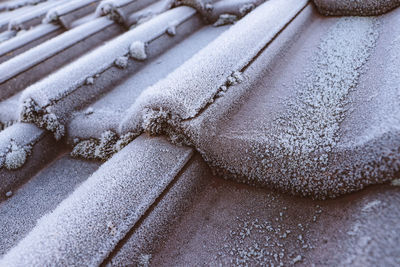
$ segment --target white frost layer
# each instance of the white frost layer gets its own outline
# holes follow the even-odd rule
[[[380,64],[383,57],[378,57],[372,62],[368,62],[371,56],[375,56],[379,49],[374,49],[378,42],[378,33],[380,29],[387,29],[387,25],[380,26],[377,18],[340,18],[321,38],[316,40],[312,30],[304,31],[304,36],[294,48],[288,49],[287,54],[292,60],[288,64],[284,64],[284,57],[278,55],[274,70],[265,70],[266,77],[252,76],[253,81],[246,90],[256,90],[243,104],[236,114],[233,110],[229,117],[215,121],[213,113],[207,110],[200,116],[209,131],[197,127],[198,132],[193,132],[195,146],[212,166],[219,170],[227,178],[232,178],[251,184],[266,185],[296,194],[321,198],[332,197],[362,189],[366,185],[385,182],[392,178],[400,170],[399,149],[399,116],[397,99],[397,108],[391,107],[395,101],[384,99],[399,88],[393,86],[398,77],[392,72],[400,59],[391,54],[399,51],[394,46],[385,53],[384,73],[380,76],[372,64]],[[384,96],[381,107],[353,97],[356,92],[375,91]],[[383,128],[379,131],[364,128],[361,135],[354,134],[354,130],[359,128],[357,120],[367,120],[366,124],[383,126],[388,121],[393,122],[392,126]],[[370,89],[370,84],[359,84],[362,76],[370,76],[374,79],[384,77],[392,83]],[[366,105],[373,109],[374,117],[359,111],[360,107]],[[225,124],[225,127],[215,132],[209,125],[210,121],[215,124]],[[343,140],[343,132],[347,132],[353,141],[364,141],[356,144]],[[355,112],[359,114],[345,128],[343,123]],[[310,59],[310,65],[304,71],[300,65]],[[297,70],[300,79],[293,78],[293,70]],[[387,110],[397,110],[393,118]],[[311,45],[303,45],[304,40],[311,41]],[[212,104],[209,109],[219,110]],[[240,89],[241,85],[234,91],[231,96]],[[264,54],[271,53],[268,47]],[[321,24],[315,27],[323,27],[327,24]],[[375,120],[386,121],[377,124]],[[210,131],[215,136],[211,139]],[[307,51],[300,54],[296,51]],[[262,64],[265,60],[254,64]],[[288,80],[290,85],[284,85]],[[251,75],[246,71],[244,75]]]
[[[192,155],[192,149],[173,146],[162,138],[148,138],[141,136],[112,158],[103,165],[52,212],[42,217],[32,231],[0,260],[0,266],[47,266],[51,265],[86,266],[99,266],[117,244],[135,224],[186,163]]]
[[[221,0],[223,1],[218,1],[210,6],[208,10],[204,14],[205,18],[209,23],[213,23],[220,19],[223,14],[233,16],[232,18],[240,19],[241,18],[254,9],[259,5],[266,1],[264,0]]]
[[[136,102],[128,111],[120,127],[122,132],[141,128],[143,118],[146,110],[162,110],[179,119],[193,118],[213,99],[232,72],[239,71],[248,64],[267,43],[306,5],[308,1],[301,1],[287,0],[283,1],[271,0],[260,6],[218,38],[161,81],[144,91]]]
[[[2,83],[9,79],[34,66],[76,43],[88,36],[102,30],[103,29],[113,23],[103,17],[75,28],[45,42],[7,61],[0,65],[0,83]],[[37,87],[41,82],[34,84],[33,87]]]
[[[57,21],[59,17],[67,14],[74,11],[95,3],[99,1],[100,0],[72,0],[74,1],[69,1],[63,4],[51,9],[47,12],[46,16],[43,21],[46,23]]]
[[[24,28],[23,24],[33,19],[38,18],[45,16],[48,11],[52,8],[61,4],[67,3],[70,0],[60,0],[56,1],[49,1],[38,5],[33,9],[29,12],[27,12],[16,18],[13,18],[9,23],[9,29],[16,30],[24,29]]]
[[[191,204],[195,201],[198,194],[203,187],[210,182],[211,173],[208,167],[201,158],[197,153],[187,165],[184,170],[164,195],[159,200],[151,211],[140,224],[126,240],[117,252],[105,266],[141,266],[140,261],[144,255],[153,254],[168,237],[171,231],[181,219],[184,212],[192,207]]]
[[[131,30],[107,43],[101,47],[75,61],[51,75],[41,81],[34,84],[25,90],[21,98],[21,102],[28,98],[32,98],[40,107],[45,107],[71,93],[78,87],[84,84],[87,78],[99,74],[110,67],[118,57],[127,55],[129,51],[129,47],[134,40],[145,42],[151,40],[154,36],[158,36],[164,33],[169,21],[179,19],[183,19],[191,16],[195,13],[193,9],[185,7],[181,7],[166,12],[155,18]],[[87,23],[67,32],[77,31],[83,27],[87,27]],[[100,18],[97,20],[104,20],[113,23],[104,18]],[[2,67],[0,65],[0,74]]]
[[[0,206],[0,224],[2,227],[0,234],[0,257],[15,245],[29,233],[35,226],[38,219],[47,213],[55,209],[60,202],[68,197],[80,183],[86,180],[98,167],[100,163],[70,159],[66,154],[62,157],[57,159],[23,185],[16,190],[12,192],[12,197],[6,201],[2,202]]]
[[[4,3],[0,4],[0,10],[5,10],[9,11],[10,10],[14,10],[23,7],[32,5],[36,5],[42,2],[46,2],[48,0],[15,0],[13,1],[8,1]]]
[[[47,25],[39,25],[33,29],[30,30],[21,35],[17,35],[17,36],[11,39],[4,42],[0,43],[0,56],[2,56],[10,52],[38,39],[59,29],[61,27],[54,25],[49,25],[45,24]]]
[[[172,71],[178,67],[229,28],[227,27],[215,27],[209,26],[201,29],[192,34],[158,57],[150,60],[138,71],[113,89],[91,105],[93,113],[89,114],[84,109],[71,119],[67,125],[67,136],[70,142],[75,138],[83,139],[99,138],[100,134],[108,130],[116,131],[125,111],[132,105],[143,90],[164,78]],[[0,117],[1,115],[1,104],[0,106]]]
[[[30,155],[32,146],[44,135],[44,131],[40,129],[33,125],[22,123],[16,123],[11,126],[0,132],[0,169],[4,167],[9,170],[14,170],[22,167],[26,160],[29,155]]]
[[[121,15],[123,16],[127,15],[117,11],[120,8],[122,8],[128,5],[136,3],[140,1],[135,0],[103,0],[98,6],[95,12],[96,16],[107,16],[107,15],[112,17],[115,16],[120,17]],[[141,0],[141,2],[144,2],[144,4],[149,3],[154,1],[151,0]],[[138,3],[139,6],[143,3],[139,3]]]
[[[126,26],[132,27],[133,25],[142,23],[150,19],[158,14],[160,14],[170,9],[173,5],[174,0],[161,0],[159,1],[155,1],[155,3],[151,4],[137,12],[135,12],[128,17],[126,18],[125,23]]]

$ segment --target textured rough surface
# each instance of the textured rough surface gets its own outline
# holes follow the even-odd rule
[[[0,255],[3,255],[15,245],[33,229],[37,221],[40,217],[53,210],[63,200],[82,182],[92,173],[96,170],[99,164],[94,162],[89,162],[77,161],[65,155],[56,160],[44,170],[35,176],[28,182],[20,188],[12,192],[12,197],[0,204],[0,222],[2,229],[0,236]]]
[[[91,104],[90,108],[85,108],[76,115],[68,125],[67,131],[69,140],[73,140],[74,138],[78,138],[82,140],[92,138],[100,138],[101,133],[110,130],[117,131],[119,122],[122,120],[124,113],[135,101],[142,91],[164,78],[173,70],[183,64],[183,63],[229,28],[229,26],[216,28],[211,26],[207,26],[191,34],[179,43],[168,50],[158,57],[144,61],[145,65],[133,75],[128,78],[98,100]],[[86,111],[90,109],[90,114]]]
[[[87,78],[96,76],[100,79],[108,73],[112,78],[118,75],[112,73],[112,67],[116,65],[120,68],[125,68],[128,62],[129,46],[133,40],[139,40],[142,42],[149,42],[162,36],[165,32],[166,25],[173,20],[177,20],[182,23],[189,19],[194,17],[195,13],[193,9],[186,7],[180,7],[173,10],[170,10],[143,24],[121,35],[102,46],[94,50],[51,75],[27,88],[23,93],[20,99],[21,119],[28,122],[32,122],[55,133],[56,138],[64,136],[63,128],[65,121],[69,118],[70,112],[86,103],[95,96],[100,94],[108,88],[103,86],[92,87],[88,90],[84,90]],[[49,123],[44,122],[46,114],[51,121],[51,125],[49,130]],[[135,64],[131,69],[135,69]],[[97,20],[104,20],[100,18]]]
[[[9,148],[5,155],[4,163],[4,167],[10,170],[18,169],[18,168],[22,167],[26,160],[29,155],[31,147],[27,146],[28,147],[22,147],[18,145],[13,139],[10,144]]]
[[[62,25],[42,24],[0,45],[0,111],[1,128],[8,127],[0,133],[0,266],[47,266],[52,265],[83,266],[194,266],[214,265],[239,266],[358,266],[400,266],[399,250],[400,100],[400,48],[399,9],[378,17],[323,17],[310,1],[270,0],[261,6],[262,0],[183,0],[183,5],[192,5],[210,22],[219,20],[215,25],[235,22],[233,26],[218,27],[206,26],[194,9],[187,7],[170,8],[173,0],[108,0],[100,2],[101,19],[94,13],[76,21],[77,16],[94,11],[96,0],[72,1],[47,0],[62,4],[48,13],[48,18]],[[16,30],[35,24],[43,12],[37,5],[0,13],[0,32],[5,30],[8,22]],[[325,2],[332,6],[356,7],[360,16],[372,1]],[[317,198],[338,197],[333,200],[320,201],[283,194],[278,190]],[[192,148],[172,144],[164,137],[138,136],[145,131],[152,135],[166,135],[176,144],[185,144]],[[341,196],[373,184],[392,180],[390,184],[369,186],[365,190]],[[270,187],[252,187],[229,180]],[[22,109],[21,119],[29,123],[16,122]],[[72,11],[89,3],[81,12]],[[0,33],[0,39],[10,33]]]
[[[359,16],[365,16],[380,15],[385,13],[399,6],[400,6],[400,0],[351,0],[353,1],[345,0],[313,0],[319,11],[321,13],[324,15],[331,15],[336,16],[341,15],[350,16],[348,15]]]
[[[256,188],[212,177],[205,189],[197,195],[191,207],[176,225],[161,249],[151,254],[150,264],[154,266],[234,266],[382,266],[398,266],[400,262],[400,249],[397,244],[400,240],[400,228],[397,222],[400,215],[400,189],[386,185],[370,188],[360,192],[333,200],[318,201],[281,194],[267,189]]]
[[[333,196],[362,189],[365,185],[387,181],[398,176],[400,158],[398,153],[399,105],[398,89],[393,82],[398,79],[398,75],[391,71],[398,63],[398,56],[389,52],[397,49],[396,40],[392,34],[383,34],[382,29],[398,24],[398,16],[391,14],[379,22],[374,18],[350,18],[332,19],[333,24],[326,22],[328,32],[320,35],[321,40],[308,38],[306,47],[299,39],[299,47],[295,46],[292,51],[296,53],[290,65],[283,62],[275,70],[265,72],[264,82],[244,85],[248,88],[255,86],[262,89],[252,93],[238,113],[226,121],[226,128],[219,123],[221,130],[214,132],[216,138],[195,142],[211,164],[228,172],[227,177],[237,176],[238,180],[253,184],[263,184],[301,195],[312,195],[318,197]],[[363,109],[366,96],[377,94],[385,87],[382,97],[371,99],[367,114]],[[364,77],[374,77],[374,72],[386,76],[380,80],[389,82],[379,84],[364,81]],[[376,54],[381,50],[373,48],[385,44],[392,48],[385,53],[387,59],[382,67],[382,56]],[[192,140],[199,140],[213,132],[211,125],[208,132],[196,133]],[[311,69],[305,70],[301,63],[312,56]],[[208,123],[213,113],[208,112],[203,120]],[[323,28],[324,24],[318,24],[319,29]],[[317,30],[310,30],[317,36]],[[368,58],[374,62],[367,64]],[[251,75],[249,70],[244,76]],[[378,38],[379,31],[383,35]],[[286,73],[280,76],[276,73]],[[237,148],[238,154],[233,153]]]
[[[4,256],[0,261],[0,265],[9,266],[38,265],[42,266],[51,265],[98,265],[106,258],[108,254],[135,224],[186,163],[192,155],[192,149],[175,147],[162,138],[147,138],[143,136],[131,143],[103,165],[54,210],[41,218],[31,232]]]
[[[360,17],[323,19],[307,11],[298,17],[310,16],[311,20],[324,22],[311,24],[316,30],[306,31],[303,37],[296,41],[287,56],[292,55],[290,64],[283,60],[282,51],[274,54],[282,63],[271,60],[271,67],[260,72],[261,58],[268,57],[268,49],[243,70],[226,76],[224,84],[214,91],[215,81],[209,76],[201,78],[215,66],[209,62],[208,68],[197,71],[193,63],[207,60],[213,44],[204,49],[189,61],[160,82],[146,90],[128,112],[120,130],[141,128],[152,134],[168,134],[173,142],[189,144],[195,147],[218,173],[251,184],[269,186],[296,194],[321,198],[331,197],[361,189],[366,185],[385,182],[397,177],[400,167],[399,148],[399,92],[394,82],[399,78],[395,70],[398,65],[398,48],[394,25],[398,23],[399,19],[396,11],[381,18],[364,18]],[[373,96],[379,87],[385,89],[382,97],[379,101],[380,105],[373,105],[373,113],[369,112],[367,121],[361,116],[364,99],[356,96],[367,89]],[[268,2],[242,20],[213,43],[218,43],[252,17],[257,15]],[[385,75],[382,80],[388,82],[368,88],[363,77],[372,77],[376,74]],[[383,63],[375,46],[389,47],[386,53],[388,60]],[[368,122],[375,121],[361,135],[356,133],[363,121]],[[214,49],[219,57],[231,49],[226,46],[221,49]],[[259,88],[248,98],[244,97],[252,87]],[[218,67],[225,67],[229,59],[220,59]],[[192,85],[197,91],[185,90]],[[182,83],[182,77],[188,77],[187,83]],[[230,98],[237,98],[236,103],[230,103]],[[382,34],[389,27],[394,31]],[[197,121],[201,121],[201,126],[196,126]],[[374,63],[368,63],[372,56]],[[260,74],[264,76],[259,84]],[[211,80],[213,85],[205,86]],[[214,99],[212,92],[218,92]],[[259,67],[252,68],[252,63]],[[181,83],[176,82],[178,76]],[[204,87],[204,93],[199,93]]]
[[[143,260],[146,259],[150,262],[159,247],[167,244],[168,237],[170,236],[186,210],[190,209],[197,195],[211,180],[210,170],[198,154],[192,159],[181,172],[181,173],[165,192],[159,198],[157,205],[153,206],[136,227],[132,229],[125,239],[120,242],[118,251],[111,255],[106,262],[108,266],[142,266]]]
[[[122,132],[127,131],[134,131],[141,128],[144,121],[158,121],[162,123],[175,125],[177,121],[192,118],[213,101],[214,97],[222,90],[221,86],[225,86],[228,78],[232,73],[239,71],[248,64],[267,43],[306,5],[308,1],[296,1],[286,0],[281,2],[273,0],[262,5],[232,27],[178,68],[163,80],[145,90],[138,99],[126,113],[125,117],[120,127]],[[146,123],[148,130],[152,129],[151,123]],[[154,127],[155,131],[160,127]]]
[[[220,1],[210,0],[177,0],[174,2],[178,5],[186,5],[194,8],[202,15],[205,22],[210,23],[214,23],[215,26],[218,26],[233,23],[237,20],[241,18],[251,11],[256,7],[266,1],[264,0],[224,0]]]

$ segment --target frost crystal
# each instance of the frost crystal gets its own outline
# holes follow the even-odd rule
[[[171,25],[167,28],[166,33],[171,36],[175,36],[176,34],[176,27],[175,25]]]
[[[400,186],[400,179],[395,179],[391,181],[391,185],[396,186]]]
[[[146,44],[140,41],[136,41],[132,43],[129,49],[130,53],[130,56],[136,60],[143,60],[147,59],[146,48]]]
[[[138,135],[130,132],[120,137],[110,129],[102,134],[99,140],[94,138],[77,142],[72,151],[71,154],[72,157],[80,158],[106,161],[108,159],[114,154],[119,151],[131,142]]]
[[[150,266],[150,261],[152,256],[148,254],[142,254],[139,260],[138,266],[142,267],[146,267]]]
[[[119,68],[123,69],[127,67],[128,63],[128,57],[122,56],[120,57],[118,57],[115,61],[115,65]]]
[[[92,107],[88,107],[90,108],[87,108],[84,114],[87,115],[93,114],[94,113],[94,109]]]
[[[56,140],[60,140],[64,136],[65,132],[65,127],[59,121],[56,115],[45,110],[43,110],[37,105],[33,99],[29,98],[24,101],[21,113],[21,121],[24,122],[34,123],[39,127],[47,130],[53,133]]]
[[[104,160],[108,159],[108,158],[116,152],[115,149],[115,145],[118,140],[118,136],[112,131],[108,131],[104,132],[101,136],[100,142],[98,146],[96,147],[95,152],[95,157]]]
[[[292,263],[294,264],[301,261],[302,260],[302,256],[300,255],[299,255],[293,259]]]
[[[95,154],[96,146],[98,145],[98,141],[94,139],[90,139],[88,140],[84,140],[76,144],[73,149],[71,153],[71,156],[77,158],[92,159],[96,159]]]
[[[85,83],[87,84],[85,85],[93,85],[94,83],[94,78],[93,77],[89,77],[87,78]]]
[[[11,140],[11,143],[9,147],[8,151],[5,156],[4,166],[8,169],[10,170],[14,170],[19,168],[22,167],[26,160],[27,159],[29,150],[19,146],[14,140]]]
[[[240,13],[242,17],[249,13],[250,12],[255,8],[255,5],[251,3],[247,3],[249,4],[245,4],[239,9],[239,13]]]
[[[227,14],[221,14],[218,19],[213,25],[216,27],[230,24],[234,24],[238,19],[239,18],[235,15]]]

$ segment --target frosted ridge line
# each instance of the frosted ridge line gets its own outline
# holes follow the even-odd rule
[[[233,73],[239,71],[251,61],[257,54],[275,35],[284,26],[309,2],[288,0],[282,1],[272,0],[265,3],[257,8],[178,68],[164,79],[144,91],[128,111],[120,125],[120,132],[137,131],[141,128],[145,117],[149,118],[150,113],[154,120],[164,121],[169,117],[173,118],[170,122],[174,124],[173,120],[183,120],[195,117],[208,103],[212,102],[215,96]]]
[[[188,148],[178,147],[172,145],[162,138],[148,138],[141,136],[131,143],[103,165],[54,210],[41,218],[33,230],[0,260],[0,265],[11,266],[31,265],[40,266],[59,264],[72,266],[79,265],[91,266],[101,264],[118,243],[135,224],[148,208],[175,177],[192,156],[192,150]]]

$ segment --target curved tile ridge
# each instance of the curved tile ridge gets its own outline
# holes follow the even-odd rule
[[[5,3],[1,3],[0,6],[0,11],[6,10],[4,11],[10,11],[27,6],[40,4],[38,3],[49,1],[47,0],[18,0],[16,1],[9,1]]]
[[[90,5],[94,5],[101,0],[75,0],[73,1],[69,1],[53,8],[48,11],[44,19],[43,20],[44,23],[59,23],[60,18],[70,13],[86,7]]]
[[[105,18],[99,18],[101,19],[91,21],[53,38],[14,57],[0,65],[0,85],[1,83],[0,99],[5,99],[16,93],[22,89],[17,83],[19,81],[13,81],[19,75],[29,71],[34,67],[58,54],[62,51],[74,45],[83,39],[82,37],[88,37],[97,33],[113,23]],[[21,83],[24,84],[23,80]]]
[[[357,1],[339,0],[313,0],[319,11],[321,13],[324,15],[328,15],[333,16],[342,15],[367,16],[376,15],[380,15],[390,11],[399,6],[400,6],[400,0],[361,0]]]
[[[299,79],[294,81],[288,97],[283,84],[290,82],[285,74],[276,87],[271,80],[271,87],[256,97],[263,99],[258,102],[254,96],[249,101],[255,108],[251,108],[247,105],[232,118],[229,126],[218,132],[215,138],[209,140],[203,139],[200,146],[208,162],[224,176],[255,185],[264,185],[295,194],[319,198],[334,197],[361,189],[367,185],[380,183],[393,179],[400,168],[400,163],[398,151],[400,142],[398,124],[384,134],[356,146],[345,144],[340,135],[344,121],[356,106],[366,104],[350,96],[353,91],[367,89],[358,87],[360,77],[366,70],[366,64],[373,53],[378,39],[378,21],[374,18],[351,18],[341,18],[322,36],[310,57],[310,66],[304,70]],[[280,105],[275,104],[273,97],[282,98]],[[279,94],[267,94],[268,90],[279,90]],[[240,121],[248,121],[254,118],[254,123],[242,123],[239,127]],[[344,130],[350,131],[355,127],[351,125]],[[264,110],[262,106],[274,108],[271,113],[269,108]],[[290,68],[283,68],[279,72],[286,72]],[[293,65],[304,61],[294,60]],[[360,141],[360,136],[353,138]],[[268,99],[261,94],[269,95]]]
[[[137,61],[142,61],[146,59],[146,44],[148,45],[159,37],[165,35],[170,23],[175,22],[179,25],[184,23],[195,16],[196,13],[194,9],[187,7],[180,7],[165,12],[154,18],[125,33],[79,59],[75,61],[51,75],[27,88],[23,93],[20,100],[21,120],[27,122],[31,122],[54,133],[58,140],[64,135],[64,127],[62,123],[70,112],[86,101],[101,93],[106,88],[93,86],[93,90],[85,93],[80,91],[74,99],[66,104],[62,101],[68,101],[67,98],[72,97],[74,92],[86,85],[92,85],[95,78],[98,78],[109,69],[116,66],[120,69],[127,68],[129,57]]]
[[[193,118],[213,100],[219,92],[226,90],[227,86],[240,82],[240,73],[275,36],[288,23],[307,5],[308,1],[283,0],[285,1],[272,0],[265,3],[257,8],[178,68],[164,79],[143,91],[137,100],[127,112],[120,126],[120,132],[125,133],[130,131],[137,132],[144,128],[148,131],[154,133],[161,133],[162,127],[158,127],[164,124],[174,124],[178,121]]]
[[[59,0],[55,1],[49,1],[36,6],[35,8],[30,11],[23,14],[22,14],[16,18],[14,18],[9,22],[8,29],[11,30],[19,31],[25,29],[29,29],[29,27],[31,27],[41,23],[42,18],[44,18],[48,11],[53,8],[59,5],[64,4],[68,2],[68,0]]]
[[[199,154],[195,154],[181,171],[179,177],[176,178],[158,199],[157,203],[151,207],[147,213],[143,218],[118,245],[105,261],[103,266],[142,266],[143,262],[143,255],[156,254],[162,242],[166,240],[170,231],[181,219],[184,214],[191,207],[191,203],[196,203],[198,193],[208,184],[211,182],[212,175],[210,170]]]
[[[224,0],[220,1],[210,0],[175,0],[176,5],[185,5],[190,6],[196,9],[203,17],[206,22],[211,23],[216,23],[216,26],[233,23],[244,16],[251,11],[256,7],[266,1],[264,0]]]
[[[16,123],[0,132],[0,200],[4,199],[6,192],[13,190],[24,182],[34,173],[39,170],[59,153],[59,149],[56,145],[53,137],[37,127],[33,125],[24,123]]]
[[[158,2],[155,0],[139,0],[141,1],[133,0],[103,0],[98,6],[95,12],[96,16],[106,16],[111,19],[117,22],[128,26],[127,20],[129,20],[128,16],[132,11],[132,9],[141,9]],[[170,2],[173,0],[167,0]]]
[[[352,131],[355,127],[341,128],[346,119],[360,106],[365,105],[363,101],[356,98],[354,92],[370,90],[366,84],[360,84],[360,79],[369,74],[375,77],[381,72],[368,62],[373,55],[375,64],[387,64],[384,73],[389,83],[372,89],[398,92],[397,80],[399,76],[393,72],[398,64],[396,37],[378,38],[389,25],[396,25],[396,13],[381,18],[351,17],[328,19],[313,14],[312,19],[321,23],[312,25],[314,30],[319,29],[315,35],[312,30],[304,33],[310,40],[305,37],[294,46],[302,51],[288,49],[287,53],[294,57],[289,65],[283,52],[272,55],[277,58],[270,64],[257,60],[269,53],[269,47],[281,44],[280,36],[285,35],[286,29],[266,48],[265,53],[259,53],[255,59],[241,69],[224,69],[226,59],[217,55],[229,56],[230,43],[221,37],[200,52],[163,80],[145,90],[128,112],[120,126],[120,133],[141,129],[152,134],[167,134],[173,141],[190,144],[198,150],[209,164],[227,178],[231,178],[251,184],[268,186],[299,195],[321,198],[332,197],[362,189],[367,185],[385,182],[397,176],[400,168],[399,151],[399,112],[393,114],[378,106],[373,107],[386,120],[394,115],[394,120],[374,125],[391,125],[383,133],[374,131],[377,135],[354,145],[343,142],[341,131]],[[237,99],[235,104],[224,108],[225,96],[238,94],[238,98],[245,96],[252,88],[261,94],[253,94],[250,104]],[[393,50],[386,50],[387,63],[383,63],[380,57],[376,58],[376,52],[389,43]],[[261,69],[267,77],[258,91],[256,81],[262,80]],[[246,20],[246,17],[222,36],[230,34]],[[269,1],[252,12],[249,17],[262,8],[273,1]],[[191,122],[199,120],[202,125],[192,127]],[[227,114],[227,118],[221,119],[221,107]],[[382,101],[381,105],[396,103],[396,101]],[[244,54],[250,49],[243,49],[236,58]],[[245,34],[240,37],[247,41],[252,40]],[[358,114],[361,120],[372,117]],[[221,40],[224,47],[214,45]],[[258,62],[258,71],[254,70],[254,63]],[[304,62],[309,62],[308,68],[303,69]],[[362,141],[361,137],[355,137],[355,141]],[[220,72],[219,66],[227,73]],[[242,76],[234,71],[242,71]],[[227,86],[234,86],[227,91]],[[219,100],[220,105],[214,108]],[[268,72],[274,73],[273,78]],[[214,101],[212,105],[206,104]]]
[[[0,18],[0,32],[1,32],[7,29],[8,27],[9,22],[14,19],[25,15],[26,14],[33,12],[37,9],[41,9],[42,4],[43,5],[48,5],[48,3],[46,2],[55,2],[56,0],[49,1],[44,2],[37,5],[29,5],[7,12],[2,12]]]
[[[197,122],[187,122],[195,146],[205,158],[222,176],[250,184],[267,186],[298,195],[320,198],[333,197],[359,190],[368,185],[386,182],[398,177],[400,169],[400,139],[399,94],[398,87],[394,86],[399,76],[393,72],[399,59],[396,47],[386,50],[384,64],[381,55],[376,54],[385,45],[395,45],[393,36],[379,39],[377,25],[384,22],[374,18],[340,18],[320,39],[313,41],[312,35],[303,32],[308,42],[316,42],[313,50],[305,49],[301,44],[305,39],[299,40],[299,46],[284,51],[292,60],[289,66],[278,67],[264,78],[245,71],[244,75],[252,77],[253,82],[240,84],[223,98],[232,97],[233,91],[248,90],[254,87],[262,87],[251,96],[235,115],[215,121],[214,117],[223,104],[213,104]],[[367,101],[359,96],[363,93],[370,95],[377,93],[384,96],[382,101]],[[218,130],[209,125],[204,130],[200,127],[216,123],[225,125]],[[300,63],[312,58],[309,67],[303,70]],[[389,81],[376,84],[365,81],[366,77],[376,80]],[[257,64],[265,64],[266,55],[262,55]],[[359,106],[366,106],[373,114],[368,114]],[[296,51],[311,51],[300,57]],[[291,78],[296,71],[301,79]],[[263,81],[259,84],[254,81],[254,76]],[[387,29],[388,24],[383,24],[380,29]],[[315,32],[315,27],[310,27],[310,32]],[[317,22],[319,28],[324,26]],[[356,131],[361,127],[363,131]],[[395,25],[395,21],[389,20]],[[265,54],[272,52],[267,50]]]
[[[38,222],[35,228],[0,260],[0,266],[24,266],[28,265],[41,266],[53,265],[82,266],[97,266],[101,264],[118,243],[138,221],[179,173],[192,156],[192,149],[174,146],[161,137],[153,138],[141,136],[127,146],[104,164],[53,211],[42,217]]]

